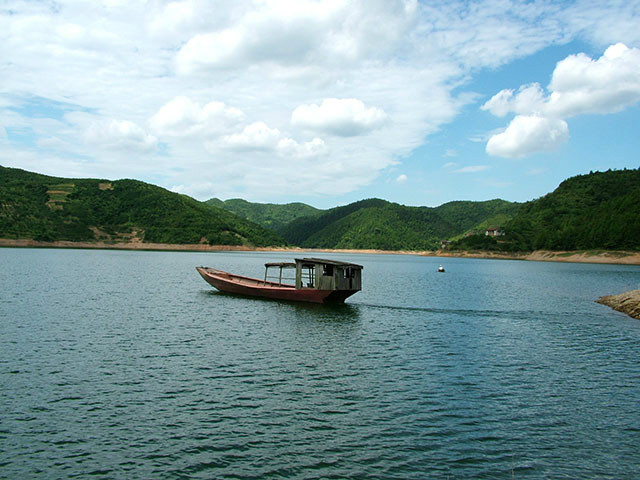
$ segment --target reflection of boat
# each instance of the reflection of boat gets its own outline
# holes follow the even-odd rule
[[[264,280],[242,276],[207,267],[197,267],[197,271],[210,285],[223,292],[276,299],[322,303],[342,303],[346,298],[361,290],[361,276],[362,266],[349,263],[330,260],[311,258],[295,259],[295,263],[265,263],[265,275]],[[288,270],[295,270],[295,278],[285,278],[282,273]],[[269,276],[270,269],[280,270],[278,276]],[[295,284],[283,283],[283,280],[295,280]]]
[[[439,266],[437,271],[442,273],[446,271],[445,270],[443,266],[441,265]]]

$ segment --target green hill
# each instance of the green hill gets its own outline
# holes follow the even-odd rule
[[[455,201],[444,204],[434,209],[440,216],[455,227],[460,233],[464,233],[475,230],[480,230],[485,231],[487,228],[495,226],[502,226],[518,212],[521,204],[498,199],[478,202],[468,201]]]
[[[501,200],[493,200],[485,202],[452,202],[436,208],[424,207],[409,207],[377,199],[368,199],[332,209],[311,218],[300,218],[292,222],[279,232],[289,243],[311,248],[377,249],[392,250],[422,250],[439,248],[441,240],[460,235],[469,229],[480,228],[483,223],[488,223],[492,220],[506,221],[516,212],[519,205]]]
[[[560,250],[613,249],[640,250],[640,170],[624,170],[595,172],[570,178],[561,183],[557,189],[541,198],[525,203],[515,217],[504,226],[506,246],[513,250],[534,250],[539,249]]]
[[[328,210],[323,213],[309,217],[301,217],[289,223],[277,232],[290,243],[294,245],[304,246],[308,247],[312,246],[306,240],[332,224],[349,215],[363,208],[380,206],[390,203],[383,200],[377,199],[362,200],[345,206],[336,207]]]
[[[17,169],[0,167],[0,238],[54,240],[191,244],[203,243],[231,245],[264,246],[289,244],[309,248],[378,249],[389,250],[422,250],[439,248],[441,240],[454,240],[451,249],[473,249],[509,251],[615,249],[640,250],[640,170],[624,170],[590,173],[565,180],[554,192],[522,205],[497,199],[483,202],[455,201],[436,207],[409,207],[379,199],[367,199],[327,210],[319,210],[301,203],[283,205],[251,203],[240,199],[221,201],[215,198],[204,203],[137,180],[66,179],[36,174]],[[486,237],[483,233],[490,226],[501,227],[506,235],[496,238]]]
[[[281,245],[285,242],[273,232],[222,209],[205,205],[189,197],[168,191],[162,188],[135,180],[67,179],[47,176],[16,169],[0,167],[0,237],[52,241],[59,240],[82,241],[139,241],[155,243],[189,244],[206,243],[213,244],[258,246]]]
[[[213,198],[203,203],[230,211],[241,217],[277,232],[290,222],[301,217],[312,217],[321,213],[322,211],[306,204],[297,202],[285,204],[258,203],[254,203],[241,199],[232,199],[224,201]]]

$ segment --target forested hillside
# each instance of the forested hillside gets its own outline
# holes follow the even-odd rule
[[[517,210],[519,204],[498,200],[483,202],[452,202],[436,208],[424,207],[409,207],[377,199],[368,199],[332,209],[311,218],[299,218],[278,232],[290,243],[305,247],[322,248],[373,249],[396,250],[422,250],[440,248],[440,241],[465,233],[468,229],[479,228],[493,220],[506,222]]]
[[[554,192],[524,204],[495,200],[480,202],[455,201],[436,207],[409,207],[379,199],[368,199],[323,211],[301,203],[283,205],[250,203],[240,199],[223,201],[212,199],[205,203],[135,180],[64,179],[31,173],[23,170],[0,167],[0,238],[18,239],[123,242],[265,246],[291,245],[312,248],[407,250],[430,250],[439,248],[442,240],[455,239],[449,248],[511,251],[611,249],[640,250],[640,169],[599,172],[574,177],[562,182]],[[490,226],[501,227],[505,235],[495,238],[486,237],[483,232]]]
[[[338,207],[328,210],[321,214],[308,217],[301,217],[291,222],[280,229],[278,233],[290,243],[294,245],[305,246],[311,246],[305,240],[315,235],[320,231],[343,218],[360,209],[385,205],[389,202],[377,199],[362,200],[345,206]]]
[[[533,201],[525,203],[515,217],[505,225],[505,239],[511,250],[533,250],[537,249],[560,250],[605,249],[640,249],[640,170],[619,170],[617,171],[597,172],[570,178],[561,183],[555,191]]]
[[[171,192],[159,187],[134,180],[67,179],[35,174],[23,170],[0,167],[0,237],[42,240],[47,241],[63,240],[78,241],[135,241],[159,243],[190,244],[203,243],[229,245],[250,245],[254,246],[283,245],[283,240],[274,233],[225,210],[205,205],[189,197]]]
[[[478,202],[468,201],[457,201],[449,202],[434,208],[434,209],[444,220],[453,225],[458,232],[464,233],[474,230],[479,230],[483,231],[490,227],[501,227],[517,213],[521,205],[520,203],[510,202],[499,199]]]
[[[294,220],[301,217],[312,217],[320,214],[323,211],[303,203],[274,204],[268,203],[254,203],[241,199],[231,199],[224,201],[213,198],[204,202],[209,205],[225,209],[232,212],[241,217],[277,232]]]

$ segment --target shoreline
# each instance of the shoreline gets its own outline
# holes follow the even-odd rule
[[[307,251],[333,253],[395,254],[412,255],[447,258],[472,258],[579,263],[617,264],[628,265],[640,265],[640,252],[595,250],[587,251],[535,251],[530,253],[512,254],[496,252],[482,252],[478,251],[464,252],[455,252],[439,250],[431,251],[411,251],[405,250],[391,251],[372,249],[322,249],[291,247],[255,247],[224,245],[192,244],[170,244],[131,242],[110,243],[100,242],[81,242],[63,241],[47,242],[24,239],[0,239],[0,247],[15,248],[62,248],[85,249],[160,251],[210,252],[233,251],[303,252]]]
[[[603,296],[596,300],[596,302],[607,306],[615,310],[626,314],[633,318],[640,320],[640,289],[613,295]]]

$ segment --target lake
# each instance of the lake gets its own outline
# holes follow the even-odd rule
[[[194,268],[203,265],[261,278],[265,262],[290,261],[294,254],[270,252],[194,253],[0,248],[0,478],[205,478],[566,479],[638,479],[640,472],[640,322],[594,302],[599,296],[640,288],[640,266],[627,266],[422,257],[404,255],[312,254],[364,265],[362,290],[340,306],[310,305],[236,297],[219,293],[203,281]],[[447,273],[435,272],[442,263]]]

